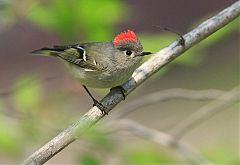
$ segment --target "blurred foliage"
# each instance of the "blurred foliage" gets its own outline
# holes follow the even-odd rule
[[[24,18],[28,14],[31,9],[32,5],[37,1],[33,0],[21,0],[21,2],[20,4],[18,0],[0,0],[0,30],[5,28],[5,30],[9,28],[8,27],[15,25]]]
[[[0,114],[3,113],[3,112],[5,108],[4,103],[1,99],[0,97]]]
[[[13,103],[16,109],[23,112],[34,112],[35,110],[40,104],[42,96],[43,89],[41,87],[41,83],[36,78],[27,76],[23,76],[25,77],[21,77],[18,81],[17,79],[16,84],[14,87],[15,90],[12,96],[13,100]]]
[[[0,27],[0,29],[5,27],[6,25],[11,23],[12,21],[13,14],[11,10],[10,9],[10,2],[7,0],[0,0],[0,24],[1,22]]]
[[[31,113],[38,110],[37,109],[40,103],[42,91],[40,83],[34,76],[23,76],[16,80],[16,84],[12,88],[7,94],[10,95],[11,102],[14,108],[16,116],[20,115],[24,115],[27,120],[21,120],[19,121],[13,118],[5,116],[6,110],[9,106],[0,105],[0,131],[1,129],[0,138],[0,151],[11,154],[16,153],[20,154],[21,149],[23,144],[23,139],[28,138],[33,140],[34,135],[38,135],[38,129],[34,129],[37,124],[37,121]],[[28,125],[29,129],[26,129],[26,125]],[[29,138],[29,134],[30,136],[32,138]]]
[[[13,118],[9,118],[3,114],[6,109],[6,107],[4,103],[0,97],[0,153],[10,154],[13,155],[17,153],[19,151],[20,147],[19,140],[18,141],[19,136],[21,133],[18,129],[17,125],[15,124],[15,120],[11,119]]]
[[[68,0],[70,1],[62,0],[52,0],[47,4],[38,2],[32,9],[31,13],[29,13],[28,18],[32,21],[41,26],[52,30],[60,35],[66,41],[76,40],[80,36],[87,35],[86,38],[93,41],[100,40],[106,40],[113,36],[114,32],[113,25],[117,23],[125,16],[126,12],[126,7],[122,1],[116,0],[88,1],[90,0]]]
[[[162,152],[161,153],[155,149],[152,148],[148,146],[144,148],[142,148],[138,146],[139,147],[135,147],[135,149],[130,150],[127,152],[125,154],[123,162],[125,162],[122,164],[129,165],[146,165],[153,164],[151,165],[160,164],[172,164],[177,163],[175,159],[174,161],[174,158],[171,158]]]
[[[99,128],[93,127],[93,128],[86,130],[86,131],[83,136],[85,138],[93,144],[94,144],[95,147],[103,149],[110,149],[111,147],[109,145],[109,141],[108,137],[104,131]]]
[[[214,145],[207,147],[204,148],[204,151],[207,159],[213,161],[211,162],[215,162],[217,164],[223,164],[221,163],[232,165],[239,165],[240,163],[240,161],[239,156],[240,156],[238,152],[234,152],[233,153],[232,148],[228,143],[224,142],[222,142],[218,145]],[[237,146],[236,147],[237,149]],[[226,156],[227,155],[229,156]]]
[[[92,153],[85,153],[80,156],[79,164],[82,165],[100,165],[101,164],[97,157],[93,155],[95,154]]]
[[[0,153],[3,152],[7,154],[15,154],[20,151],[20,146],[21,144],[19,140],[19,135],[21,135],[21,133],[19,129],[18,130],[18,126],[11,121],[9,121],[9,119],[4,116],[3,117],[0,113],[0,132],[1,130],[0,137]]]

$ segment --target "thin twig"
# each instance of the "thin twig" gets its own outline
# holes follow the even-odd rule
[[[203,101],[213,99],[219,99],[221,100],[226,98],[218,97],[226,92],[219,90],[214,89],[202,90],[192,90],[188,89],[174,88],[176,89],[171,89],[163,90],[152,93],[142,96],[138,98],[137,99],[125,104],[119,108],[117,112],[113,114],[113,116],[108,120],[115,120],[127,116],[128,114],[138,110],[149,105],[152,105],[160,102],[167,101],[175,99],[181,99],[194,100]],[[235,98],[235,101],[240,100],[240,98]]]
[[[207,20],[201,24],[196,28],[183,36],[185,40],[185,45],[183,46],[176,41],[167,47],[161,50],[154,55],[134,72],[132,77],[128,81],[121,86],[126,90],[126,95],[130,93],[138,86],[142,83],[152,75],[158,71],[167,64],[172,61],[181,54],[193,46],[230,22],[236,18],[240,15],[240,1],[238,1],[233,4],[222,11],[215,16]],[[94,106],[75,123],[67,128],[45,145],[35,152],[25,160],[22,164],[43,164],[75,140],[77,139],[76,132],[79,137],[86,129],[87,129],[93,125],[101,119],[105,115],[101,113],[101,110]],[[104,97],[101,101],[107,112],[113,109],[119,102],[123,100],[122,94],[116,90],[112,90],[111,92]]]
[[[173,151],[178,153],[179,154],[184,158],[191,163],[196,164],[201,164],[208,165],[212,164],[206,159],[201,156],[195,149],[185,142],[176,140],[176,138],[175,137],[163,132],[144,126],[132,120],[126,119],[121,119],[121,120],[115,123],[116,124],[114,128],[112,129],[120,130],[126,130],[131,133],[137,136],[141,137],[145,139],[150,140],[163,146],[169,148]]]
[[[186,119],[176,125],[172,130],[173,133],[177,139],[178,139],[182,138],[185,134],[194,128],[200,123],[205,120],[218,113],[225,109],[227,106],[232,105],[236,98],[239,99],[240,95],[240,86],[237,86],[230,91],[218,98],[220,99],[215,100],[208,104],[202,107],[194,113],[186,118]]]

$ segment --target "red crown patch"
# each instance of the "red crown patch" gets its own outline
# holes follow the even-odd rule
[[[120,43],[124,43],[129,41],[133,41],[137,43],[138,43],[138,40],[136,35],[133,31],[129,30],[127,32],[123,32],[117,35],[114,39],[114,42],[113,40],[114,45],[119,45]]]

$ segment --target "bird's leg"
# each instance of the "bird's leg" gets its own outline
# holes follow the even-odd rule
[[[101,110],[102,114],[107,114],[105,115],[109,114],[105,111],[105,107],[98,101],[94,98],[88,89],[85,85],[82,85],[83,87],[86,91],[93,101],[93,106],[96,106]]]
[[[121,86],[117,86],[112,88],[111,87],[110,91],[115,90],[115,89],[120,91],[121,95],[122,94],[124,101],[126,97],[125,92],[127,91]]]

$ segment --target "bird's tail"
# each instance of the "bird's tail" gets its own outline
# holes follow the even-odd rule
[[[67,49],[71,48],[72,46],[76,46],[74,45],[54,45],[53,48],[47,48],[47,47],[32,51],[31,53],[33,54],[47,56],[58,56]]]
[[[60,50],[53,48],[40,48],[42,49],[35,50],[31,52],[32,54],[36,55],[51,56],[58,56],[58,54],[59,54],[61,50]]]

